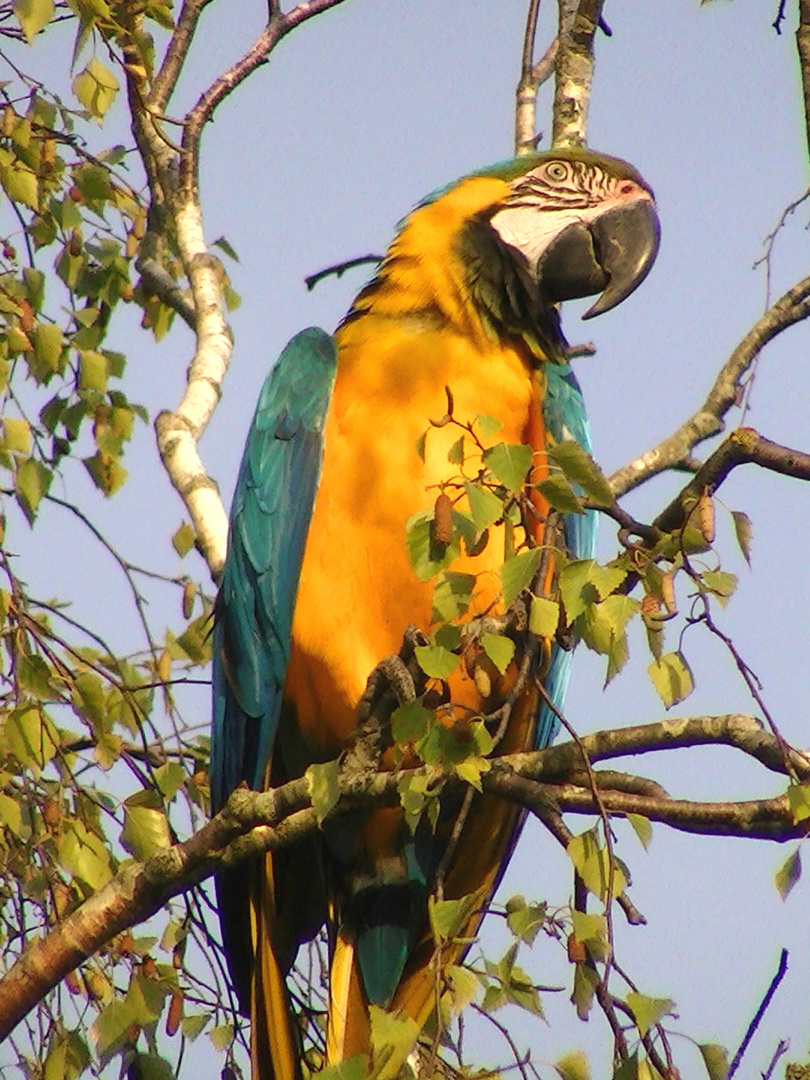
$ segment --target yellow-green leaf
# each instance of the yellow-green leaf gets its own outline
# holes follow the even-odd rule
[[[591,1080],[591,1073],[586,1056],[582,1051],[576,1050],[566,1055],[555,1063],[554,1068],[562,1080]]]
[[[532,595],[529,613],[529,628],[531,633],[539,637],[551,638],[555,636],[559,622],[560,610],[558,602],[544,597]]]
[[[172,537],[172,543],[177,554],[182,558],[189,552],[194,545],[195,539],[195,533],[192,527],[184,521]]]
[[[121,835],[121,843],[137,860],[144,861],[160,850],[171,846],[171,835],[168,821],[161,796],[152,789],[144,789],[126,799],[123,804],[125,817],[124,825]]]
[[[440,645],[428,645],[424,646],[418,646],[414,649],[417,662],[426,675],[432,678],[441,679],[446,679],[454,672],[459,662],[459,657]]]
[[[472,518],[477,532],[482,532],[502,517],[504,510],[502,501],[489,489],[473,483],[466,481],[465,488]]]
[[[587,452],[575,440],[565,440],[548,451],[549,459],[558,465],[571,483],[579,485],[590,500],[602,506],[611,506],[615,500],[607,480],[601,469]]]
[[[501,577],[504,607],[509,608],[520,593],[530,585],[538,566],[542,554],[540,548],[534,548],[520,553],[506,560],[501,568]]]
[[[112,104],[119,89],[119,84],[115,75],[94,56],[82,71],[73,80],[73,91],[77,98],[87,111],[100,122]]]
[[[80,354],[80,389],[84,391],[92,391],[105,392],[107,388],[108,372],[108,361],[104,355],[90,350],[82,350]]]
[[[484,632],[480,638],[480,643],[486,654],[501,674],[505,673],[515,654],[515,644],[510,637],[489,632]]]
[[[30,425],[26,419],[15,417],[4,417],[3,422],[3,448],[8,451],[15,452],[27,457],[30,453],[31,447],[31,436]]]
[[[533,451],[529,445],[500,443],[483,452],[483,461],[501,483],[511,492],[518,493],[522,489],[533,460]]]
[[[743,512],[733,510],[732,515],[737,541],[741,551],[747,563],[750,567],[751,561],[752,524],[748,515]]]
[[[339,761],[331,761],[320,764],[313,764],[307,769],[305,774],[310,795],[316,814],[318,822],[322,822],[338,802],[340,796],[339,779]]]
[[[652,826],[649,819],[645,816],[629,812],[626,816],[628,821],[634,830],[643,847],[647,850],[652,840]]]
[[[665,1015],[671,1013],[675,1003],[670,999],[657,999],[632,991],[627,994],[626,1001],[634,1015],[638,1029],[642,1037]]]
[[[63,834],[59,839],[57,847],[59,862],[68,872],[95,891],[107,884],[112,876],[109,852],[100,837],[88,829],[79,818],[65,822]]]
[[[810,784],[802,784],[790,783],[787,792],[794,823],[798,823],[809,818],[810,818]]]
[[[600,844],[595,830],[591,829],[582,834],[572,837],[566,849],[577,871],[588,889],[601,900],[606,903],[608,896],[608,889],[611,882],[607,849]],[[626,887],[626,878],[620,866],[614,861],[612,880],[612,897],[620,895]]]
[[[667,710],[690,695],[694,687],[694,683],[691,671],[687,662],[682,653],[678,651],[665,654],[658,660],[649,665],[648,670],[651,679]]]
[[[21,203],[34,210],[38,209],[39,197],[39,188],[36,174],[29,168],[17,160],[2,171],[2,183],[10,199],[15,202]]]
[[[800,851],[798,847],[780,867],[775,876],[775,884],[783,900],[787,897],[801,876],[802,870]]]
[[[729,1066],[728,1052],[724,1046],[717,1044],[698,1044],[705,1065],[709,1080],[727,1080]]]
[[[42,322],[37,324],[32,334],[35,358],[52,372],[59,372],[63,366],[61,362],[64,337],[61,327],[56,324]]]
[[[14,0],[14,13],[19,22],[27,41],[30,43],[39,31],[48,24],[54,13],[54,0]]]

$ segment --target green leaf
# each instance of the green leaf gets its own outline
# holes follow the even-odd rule
[[[195,541],[195,533],[192,527],[184,521],[172,537],[172,543],[174,548],[178,555],[182,558],[193,548]]]
[[[19,763],[36,774],[53,758],[57,751],[58,734],[51,720],[36,706],[26,705],[13,710],[7,717],[4,732],[8,747]]]
[[[54,690],[51,678],[53,673],[50,666],[43,656],[35,653],[22,653],[18,655],[16,667],[16,676],[20,687],[41,700],[47,700],[53,697]]]
[[[40,461],[30,458],[21,462],[15,474],[15,488],[20,506],[29,522],[32,523],[42,498],[47,494],[52,478],[52,472]]]
[[[575,939],[587,947],[590,958],[597,961],[605,960],[609,953],[609,943],[606,917],[601,914],[580,912],[575,909],[571,911],[572,927]]]
[[[492,437],[500,431],[503,426],[502,421],[496,417],[486,414],[478,414],[476,418],[476,423],[479,428],[481,437],[486,440]]]
[[[667,709],[687,698],[694,688],[694,683],[690,668],[683,654],[679,651],[665,654],[658,661],[654,661],[648,668],[649,675],[664,704]]]
[[[340,766],[337,760],[324,763],[311,765],[306,771],[305,775],[312,803],[315,810],[318,823],[322,823],[338,802],[340,795],[339,776]]]
[[[671,999],[659,999],[640,994],[631,990],[627,995],[626,1001],[634,1016],[637,1026],[642,1037],[646,1035],[650,1028],[656,1025],[664,1015],[670,1014],[675,1004]]]
[[[432,617],[434,621],[444,620],[449,621],[457,618],[465,614],[468,608],[476,582],[475,575],[449,571],[445,571],[438,579],[434,589]]]
[[[478,976],[468,968],[454,964],[448,966],[445,972],[445,978],[447,982],[450,999],[450,1008],[455,1015],[459,1015],[463,1010],[476,999],[481,988],[481,982]]]
[[[27,419],[14,417],[4,417],[3,422],[3,449],[20,454],[27,457],[30,453],[31,447],[31,430]]]
[[[479,792],[483,791],[481,780],[481,776],[491,770],[491,762],[485,757],[476,756],[467,758],[454,766],[454,770],[460,778],[470,784]]]
[[[0,793],[0,825],[7,827],[18,837],[23,838],[27,830],[23,828],[22,815],[22,808],[19,801],[4,793]]]
[[[559,603],[548,598],[532,595],[529,613],[529,628],[531,633],[539,637],[554,638],[559,624],[560,610]]]
[[[563,513],[583,513],[582,500],[576,494],[570,483],[564,476],[555,474],[544,479],[536,485],[538,489],[553,509]]]
[[[130,1075],[137,1076],[139,1080],[174,1080],[175,1070],[169,1062],[158,1054],[150,1053],[135,1053],[131,1059],[128,1069]]]
[[[533,459],[533,452],[530,445],[499,443],[483,452],[483,461],[501,483],[512,493],[519,493],[525,484],[528,471],[531,467]]]
[[[411,517],[406,525],[406,543],[412,567],[420,580],[427,581],[440,571],[450,565],[460,554],[460,545],[455,530],[464,523],[460,521],[462,515],[453,512],[454,536],[450,543],[445,545],[436,543],[434,534],[432,514],[423,512]]]
[[[645,816],[633,813],[627,813],[626,818],[632,827],[645,850],[648,849],[652,839],[652,826],[649,819]]]
[[[447,456],[448,463],[462,466],[465,460],[464,443],[464,437],[462,434],[450,449]]]
[[[603,902],[607,901],[610,880],[608,854],[607,849],[600,845],[595,829],[591,829],[572,838],[567,847],[567,851],[577,871],[588,889]],[[622,893],[626,886],[626,878],[619,865],[614,862],[613,884],[612,896],[616,897]]]
[[[546,921],[547,913],[547,905],[543,903],[528,903],[522,895],[517,895],[510,898],[505,905],[507,917],[507,924],[512,934],[519,939],[531,945]]]
[[[111,106],[119,89],[119,84],[115,75],[94,56],[82,71],[74,78],[72,86],[74,94],[87,111],[100,122]]]
[[[223,1023],[213,1028],[208,1034],[208,1036],[215,1048],[220,1051],[224,1051],[228,1049],[233,1042],[234,1036],[234,1027],[232,1023]]]
[[[480,636],[480,644],[486,654],[501,674],[505,673],[515,654],[515,644],[512,639],[503,635],[486,632]]]
[[[810,784],[802,784],[790,783],[787,790],[788,798],[794,822],[797,824],[803,820],[810,818]]]
[[[780,867],[775,876],[775,884],[782,899],[785,900],[801,877],[802,869],[800,851],[798,847]]]
[[[210,1013],[185,1014],[181,1020],[180,1028],[184,1036],[192,1042],[199,1036],[210,1021],[211,1017]]]
[[[185,783],[186,773],[184,769],[178,762],[168,761],[154,770],[154,778],[165,801],[170,802]]]
[[[42,322],[37,324],[32,333],[32,340],[36,359],[45,367],[57,374],[62,368],[62,352],[64,341],[64,336],[61,327],[56,324]]]
[[[375,1005],[369,1005],[369,1015],[372,1047],[374,1058],[385,1062],[385,1076],[396,1076],[410,1053],[418,1037],[420,1029],[416,1021],[409,1017],[401,1017]]]
[[[430,923],[434,938],[438,942],[449,942],[456,938],[464,931],[471,916],[479,902],[478,894],[469,894],[458,899],[438,901],[431,895],[429,899],[429,909]]]
[[[476,529],[479,533],[488,528],[503,516],[504,510],[503,502],[489,489],[477,484],[466,481],[465,488],[472,518]]]
[[[549,459],[560,467],[568,480],[573,484],[578,484],[591,501],[602,506],[612,506],[615,500],[607,480],[601,469],[589,454],[575,440],[567,440],[548,450]]]
[[[145,789],[124,800],[124,825],[120,839],[124,848],[140,861],[145,861],[158,851],[171,846],[171,837],[169,825],[162,799],[159,793],[152,789]]]
[[[87,671],[76,676],[74,683],[73,703],[80,715],[90,720],[94,725],[103,724],[108,720],[105,689],[101,679],[95,672]]]
[[[738,580],[737,576],[731,573],[717,570],[713,571],[705,571],[701,576],[702,583],[709,591],[717,597],[722,607],[725,607],[728,601],[733,594],[737,586]]]
[[[504,606],[508,609],[514,601],[531,583],[537,570],[542,552],[537,548],[522,552],[506,560],[501,568],[501,576],[503,599]]]
[[[110,457],[99,450],[95,455],[81,459],[94,483],[107,497],[111,497],[124,483],[128,475],[127,471],[117,459]]]
[[[423,738],[435,720],[435,712],[425,707],[418,698],[405,703],[397,708],[391,715],[391,730],[394,741],[401,744],[416,741]]]
[[[39,187],[36,174],[30,169],[19,161],[15,161],[2,171],[2,183],[9,197],[13,201],[27,206],[33,210],[37,210],[39,203]]]
[[[718,1044],[698,1044],[706,1069],[709,1080],[726,1080],[729,1068],[728,1055],[726,1048]]]
[[[416,646],[415,651],[417,662],[426,675],[432,678],[441,679],[447,679],[456,669],[459,662],[459,657],[440,645],[428,645],[424,646]]]
[[[338,1064],[332,1065],[318,1072],[311,1075],[311,1080],[365,1080],[369,1071],[368,1055],[360,1053],[345,1059]]]
[[[212,246],[217,247],[235,262],[239,263],[239,258],[235,250],[227,239],[223,235],[216,240],[212,242]]]
[[[80,354],[80,389],[84,391],[92,391],[105,392],[107,388],[108,374],[108,360],[103,354],[89,350],[82,350]]]
[[[125,1000],[114,999],[101,1011],[92,1025],[91,1031],[97,1054],[102,1057],[119,1043],[130,1028],[133,1022],[130,1009]]]
[[[29,45],[37,33],[47,25],[54,13],[54,0],[14,0],[13,9]]]
[[[58,858],[61,865],[71,874],[85,884],[92,890],[96,891],[108,883],[112,877],[112,871],[109,852],[104,843],[98,835],[90,831],[80,819],[74,819],[66,822],[63,827],[63,833],[57,843]]]
[[[568,563],[560,573],[559,582],[559,588],[567,622],[570,624],[586,610],[587,606],[598,599],[598,594],[590,578],[596,564],[594,560],[577,560]]]
[[[742,554],[750,567],[751,564],[751,543],[753,530],[751,521],[749,517],[746,513],[738,511],[733,511],[732,516],[735,528],[736,538]]]
[[[582,1051],[576,1050],[566,1055],[555,1063],[554,1068],[562,1080],[591,1080],[591,1073],[586,1056]]]

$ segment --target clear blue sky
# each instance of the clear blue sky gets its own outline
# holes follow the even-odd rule
[[[396,223],[424,193],[473,168],[509,155],[526,0],[349,1],[282,42],[272,61],[224,105],[206,134],[202,176],[204,216],[210,240],[224,234],[240,254],[231,278],[244,303],[231,317],[237,345],[222,404],[202,444],[203,458],[229,498],[260,381],[288,338],[307,324],[333,328],[363,280],[362,271],[306,292],[302,278],[325,265],[386,247]],[[785,205],[802,193],[808,181],[792,14],[779,38],[771,28],[777,0],[718,0],[699,9],[696,0],[628,0],[605,7],[613,37],[600,36],[589,136],[592,146],[633,161],[656,190],[664,235],[657,265],[642,289],[620,308],[588,324],[579,324],[577,304],[564,313],[569,339],[594,341],[599,352],[579,365],[599,460],[608,472],[634,458],[677,426],[699,405],[721,363],[764,308],[764,275],[751,267]],[[627,930],[617,914],[618,958],[646,993],[677,999],[680,1031],[735,1049],[786,945],[792,966],[739,1076],[763,1072],[780,1037],[791,1037],[791,1060],[810,1055],[810,944],[805,881],[783,905],[773,886],[773,873],[789,852],[773,845],[688,838],[657,826],[649,854],[621,827],[619,853],[633,869],[633,897],[650,926]],[[741,560],[721,509],[718,545],[724,567],[740,574],[740,590],[719,622],[760,677],[769,707],[789,741],[807,745],[810,681],[805,653],[810,489],[747,467],[722,488],[722,503],[754,518],[753,572]],[[92,492],[87,496],[129,557],[179,570],[168,540],[183,511],[158,467],[150,430],[144,428],[127,462],[133,479],[107,507]],[[45,513],[53,549],[17,530],[28,577],[41,593],[66,595],[65,579],[76,573],[85,593],[77,612],[93,607],[114,639],[132,644],[134,629],[120,624],[121,582],[113,578],[86,590],[104,560],[61,516]],[[746,421],[777,441],[807,449],[809,327],[800,325],[764,353]],[[649,657],[637,632],[627,672],[602,693],[602,662],[580,650],[566,712],[580,732],[660,718],[663,711],[645,672]],[[782,784],[726,750],[684,752],[632,765],[684,797],[738,798],[777,793]],[[210,6],[175,114],[254,38],[267,6],[260,1]],[[177,402],[193,343],[182,326],[157,349],[131,322],[117,343],[129,352],[133,379],[152,414]],[[699,686],[679,715],[755,710],[724,651],[696,629],[683,642]],[[528,828],[504,888],[563,903],[571,893],[567,860],[539,829]],[[539,1060],[552,1060],[575,1046],[605,1047],[604,1023],[578,1024],[562,994],[544,996],[550,1027],[518,1019],[515,1030]],[[800,208],[777,245],[773,278],[774,297],[807,273],[807,213]],[[556,948],[541,941],[523,960],[538,982],[568,985],[568,971]],[[627,500],[633,514],[650,516],[678,489],[678,479],[665,476]],[[490,1029],[476,1044],[485,1062],[505,1059]],[[701,1075],[694,1052],[677,1040],[686,1075]],[[549,128],[548,93],[537,110],[540,129]],[[601,552],[608,558],[615,541],[604,526]],[[545,4],[545,42],[552,5]]]

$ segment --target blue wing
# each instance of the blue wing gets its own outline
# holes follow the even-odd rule
[[[592,453],[590,430],[580,387],[569,363],[557,364],[548,363],[545,368],[547,382],[544,403],[544,420],[547,428],[555,442],[575,439],[586,452]],[[564,537],[567,549],[574,560],[595,558],[597,513],[588,509],[582,514],[564,514]],[[548,673],[544,682],[547,693],[558,709],[562,708],[571,672],[572,652],[554,644]],[[556,736],[560,721],[544,701],[539,710],[535,744],[538,749],[548,746]]]
[[[246,443],[231,509],[228,552],[220,584],[213,640],[213,719],[210,776],[212,812],[217,812],[241,781],[261,790],[276,737],[290,647],[290,633],[303,554],[321,470],[324,425],[335,376],[337,352],[333,337],[312,327],[292,338],[264,383]]]

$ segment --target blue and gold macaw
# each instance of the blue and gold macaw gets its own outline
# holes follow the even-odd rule
[[[569,364],[557,312],[561,300],[600,294],[586,317],[606,311],[626,298],[646,275],[657,253],[659,232],[651,189],[628,163],[582,149],[533,154],[469,175],[426,200],[404,220],[374,279],[361,291],[334,336],[310,328],[291,340],[264,385],[247,441],[231,512],[229,550],[221,584],[214,637],[214,714],[211,771],[212,809],[217,811],[240,782],[260,790],[302,775],[310,764],[334,759],[348,746],[369,675],[382,658],[398,652],[406,626],[431,630],[432,584],[416,577],[406,551],[406,522],[432,507],[449,474],[448,454],[459,433],[452,425],[432,428],[421,457],[415,447],[430,418],[445,413],[447,386],[462,424],[486,413],[502,421],[497,441],[530,445],[536,453],[527,479],[537,522],[528,541],[543,545],[549,509],[535,485],[548,474],[547,448],[568,438],[591,450],[581,391]],[[299,946],[327,922],[331,952],[326,1065],[370,1052],[369,1006],[380,1006],[424,1025],[436,1004],[437,974],[427,903],[453,823],[412,835],[398,808],[370,810],[343,832],[336,827],[218,879],[218,900],[231,975],[242,1009],[253,1018],[253,1077],[300,1078],[300,1037],[291,1016],[285,980]],[[471,939],[510,855],[522,820],[518,809],[491,796],[475,796],[442,873],[444,898],[478,897],[459,939]],[[557,721],[531,679],[514,709],[497,753],[547,746],[556,733]],[[498,613],[503,524],[494,526],[483,552],[460,555],[451,568],[476,576],[473,613]],[[482,701],[479,685],[460,663],[439,713],[442,722],[493,711],[510,675]],[[563,532],[571,558],[594,555],[594,518],[567,514]],[[552,640],[543,686],[559,707],[568,679],[571,653]],[[459,961],[466,947],[462,941],[442,951],[440,968]]]

